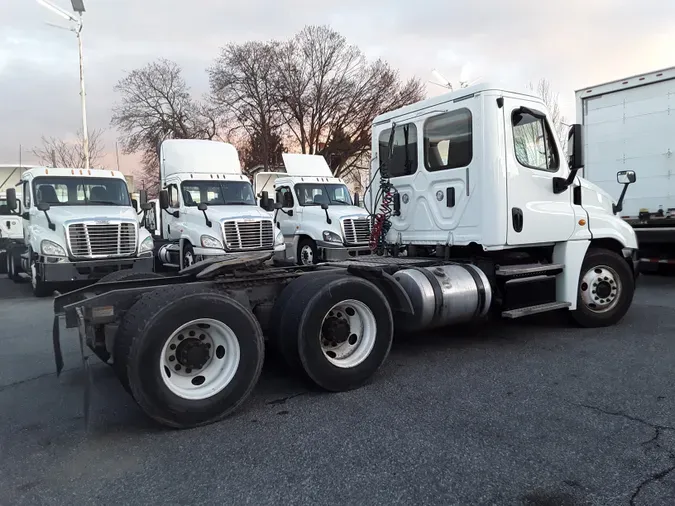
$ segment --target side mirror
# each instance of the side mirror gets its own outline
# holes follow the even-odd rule
[[[354,206],[360,206],[360,197],[358,192],[355,192],[353,199]]]
[[[260,207],[266,210],[270,209],[270,204],[269,195],[267,191],[263,191],[261,194],[260,205]]]
[[[143,207],[143,205],[147,203],[147,191],[145,190],[140,190],[139,193],[139,202],[141,206],[142,209]]]
[[[282,209],[282,204],[279,202],[275,202],[273,206],[273,209],[277,210]]]
[[[583,159],[583,154],[582,147],[583,149],[582,136],[582,125],[578,124],[572,124],[568,133],[568,152],[567,150],[568,163],[570,170],[578,170],[584,166]]]
[[[8,188],[6,192],[6,197],[8,209],[11,211],[16,211],[17,207],[17,203],[16,192],[15,188]]]
[[[207,204],[205,203],[199,203],[197,207],[198,210],[203,212],[207,210],[208,208]]]
[[[632,170],[621,171],[617,172],[617,183],[627,185],[634,183],[636,180],[636,173]]]
[[[148,211],[152,209],[152,204],[148,202],[144,202],[146,203],[141,203],[141,205],[140,206],[142,211]]]
[[[135,199],[131,199],[131,201],[132,205],[136,212],[138,212],[139,207],[138,206],[138,201]]]
[[[45,212],[50,210],[50,204],[45,202],[41,202],[37,205],[37,209],[40,211]]]
[[[323,210],[327,210],[329,207],[327,203],[323,202],[322,204],[321,202],[321,209]]]
[[[169,208],[169,200],[168,191],[166,190],[161,190],[159,193],[159,205],[161,209],[165,210]]]

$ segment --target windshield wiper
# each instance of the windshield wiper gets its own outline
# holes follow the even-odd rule
[[[117,205],[115,206],[122,205],[122,204],[118,202],[101,200],[89,200],[87,204],[92,204],[111,205]]]
[[[331,202],[341,204],[350,205],[350,203],[346,201],[338,199],[335,199]]]

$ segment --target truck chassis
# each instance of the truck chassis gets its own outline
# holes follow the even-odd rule
[[[111,365],[119,380],[148,416],[167,427],[186,428],[208,424],[226,417],[246,400],[259,378],[264,360],[266,335],[270,349],[280,354],[290,369],[327,391],[345,391],[360,387],[371,378],[387,358],[395,330],[416,331],[485,318],[498,307],[502,317],[510,318],[570,307],[569,303],[555,301],[555,280],[565,266],[544,262],[500,266],[489,259],[463,262],[431,256],[418,258],[370,256],[348,261],[307,266],[281,267],[271,265],[272,253],[256,252],[202,261],[171,276],[136,272],[118,273],[91,286],[58,296],[54,303],[53,345],[58,375],[63,368],[59,320],[65,316],[66,328],[78,328],[82,361],[86,373],[85,422],[88,418],[90,389],[89,359],[94,355]],[[630,260],[608,250],[594,249],[588,258],[597,258],[604,267],[588,266],[579,286],[593,285],[593,303],[618,310],[596,321],[585,312],[575,318],[581,325],[596,326],[616,323],[630,306],[635,282]]]

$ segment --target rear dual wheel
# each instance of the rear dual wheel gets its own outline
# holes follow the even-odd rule
[[[390,306],[378,288],[369,281],[342,273],[319,273],[304,275],[290,283],[283,291],[272,314],[270,336],[272,341],[292,369],[301,371],[318,386],[330,391],[344,391],[360,387],[371,378],[387,358],[393,339],[393,321]]]
[[[123,368],[122,375],[126,377],[132,395],[146,414],[164,425],[177,428],[185,428],[208,424],[223,418],[238,407],[250,394],[260,375],[264,356],[264,345],[261,328],[251,312],[239,303],[222,294],[188,286],[171,286],[150,292],[141,297],[126,313],[116,337],[114,348],[114,359],[118,369]]]

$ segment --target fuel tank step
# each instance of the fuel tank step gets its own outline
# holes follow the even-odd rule
[[[505,265],[498,268],[495,273],[498,277],[507,277],[526,276],[544,274],[556,274],[563,271],[565,265],[561,264],[543,264],[537,263],[535,264]]]
[[[525,316],[561,309],[567,308],[572,305],[568,302],[551,302],[549,303],[541,304],[502,312],[501,314],[503,318],[513,319]]]

